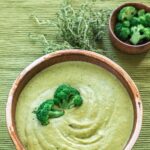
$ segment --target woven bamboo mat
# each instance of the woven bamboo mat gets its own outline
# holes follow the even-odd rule
[[[39,18],[43,19],[54,18],[56,13],[59,9],[59,7],[63,0],[0,0],[0,150],[16,150],[10,138],[6,127],[5,110],[7,99],[8,94],[12,84],[15,79],[22,69],[39,57],[43,55],[42,52],[42,45],[38,44],[33,44],[28,38],[28,33],[33,32],[40,33],[44,33],[48,35],[50,39],[54,39],[56,32],[55,28],[48,29],[38,27],[29,17],[32,14],[36,14]],[[133,149],[136,150],[150,150],[150,77],[150,52],[145,54],[131,56],[120,52],[113,48],[111,43],[107,34],[104,39],[102,48],[108,50],[109,54],[113,56],[113,60],[125,69],[133,79],[137,85],[141,94],[144,108],[144,117],[142,130],[139,138]],[[131,2],[132,0],[128,1],[122,0],[97,0],[97,7],[114,8],[120,4],[124,2]],[[72,4],[76,7],[84,0],[72,0]],[[150,0],[140,0],[137,2],[142,2],[146,4],[150,5]]]

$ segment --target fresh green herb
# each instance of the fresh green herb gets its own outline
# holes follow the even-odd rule
[[[82,97],[80,95],[79,91],[71,86],[66,84],[61,84],[56,90],[54,94],[54,98],[49,100],[44,101],[38,108],[38,109],[34,111],[38,120],[40,121],[41,125],[48,125],[49,123],[49,119],[53,118],[57,118],[63,116],[65,112],[63,111],[66,109],[70,109],[74,107],[78,107],[82,105],[83,101]]]
[[[38,41],[44,46],[43,53],[46,54],[60,50],[67,49],[72,49],[73,47],[66,41],[65,41],[61,43],[57,43],[53,41],[47,41],[47,40],[44,35],[30,34],[29,33],[29,37],[33,42],[37,41],[36,42]]]
[[[103,10],[105,9],[96,10],[92,8],[92,5],[88,4],[81,5],[76,11],[73,7],[72,7],[70,3],[66,2],[61,8],[60,10],[57,14],[57,18],[55,22],[51,20],[45,20],[41,21],[35,16],[33,16],[36,21],[39,25],[46,25],[50,26],[53,25],[58,28],[59,37],[60,37],[63,42],[61,42],[61,44],[58,42],[55,43],[51,41],[48,41],[42,34],[42,39],[38,38],[36,38],[30,34],[30,38],[34,40],[35,41],[37,41],[37,39],[42,42],[45,48],[44,49],[44,53],[48,53],[53,52],[57,50],[64,49],[72,49],[70,48],[79,49],[84,49],[94,51],[100,53],[106,53],[102,50],[97,48],[97,44],[102,40],[106,27],[109,15],[110,15],[110,10]]]
[[[108,17],[108,12],[104,11],[106,10],[101,10],[97,11],[91,8],[93,7],[87,4],[83,5],[77,10],[75,11],[71,5],[69,4],[63,6],[57,16],[57,26],[61,33],[61,37],[66,41],[76,48],[87,49],[91,49],[96,48],[96,41],[97,41],[101,40],[104,34],[104,32]]]
[[[130,44],[136,45],[145,42],[150,41],[150,13],[146,12],[144,9],[138,10],[135,7],[131,6],[126,6],[121,9],[118,15],[118,21],[116,25],[114,30],[119,39],[123,40],[121,41],[126,41],[132,43]]]

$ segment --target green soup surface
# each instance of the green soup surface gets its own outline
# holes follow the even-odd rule
[[[16,121],[17,131],[20,138],[22,142],[27,150],[122,150],[126,144],[129,138],[132,131],[134,117],[133,108],[130,96],[120,81],[112,74],[108,71],[96,65],[84,62],[76,61],[68,61],[51,66],[45,69],[39,73],[30,80],[22,91],[19,97],[17,105],[16,114]],[[81,95],[83,99],[83,103],[80,107],[71,109],[65,111],[65,115],[61,117],[48,120],[51,122],[46,126],[42,126],[37,119],[35,114],[33,112],[41,103],[47,99],[53,98],[54,92],[58,86],[63,83],[67,83],[79,90]]]

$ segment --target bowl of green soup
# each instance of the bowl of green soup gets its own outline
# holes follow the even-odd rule
[[[135,84],[128,74],[119,66],[108,58],[90,51],[82,50],[63,50],[55,53],[48,54],[38,59],[23,70],[15,81],[9,93],[6,111],[6,117],[8,130],[17,150],[107,150],[131,150],[135,143],[140,133],[142,122],[142,104],[139,92]]]

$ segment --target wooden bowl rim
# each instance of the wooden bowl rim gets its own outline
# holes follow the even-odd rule
[[[143,113],[143,108],[141,99],[140,94],[135,84],[131,78],[128,74],[128,73],[123,70],[120,66],[108,58],[104,56],[91,51],[75,49],[71,49],[67,50],[62,50],[45,55],[39,58],[26,67],[20,74],[14,82],[8,96],[8,99],[6,107],[6,120],[7,126],[10,136],[12,139],[15,145],[17,150],[25,150],[25,149],[18,136],[17,133],[13,120],[12,116],[11,118],[12,112],[13,96],[17,87],[21,80],[25,78],[27,73],[37,66],[41,63],[52,58],[54,58],[58,57],[62,55],[77,55],[75,54],[81,55],[84,57],[91,57],[105,64],[109,67],[112,67],[113,70],[123,77],[124,81],[129,85],[130,89],[134,96],[134,98],[135,104],[134,109],[136,109],[136,117],[137,115],[136,121],[134,121],[135,126],[134,127],[130,137],[128,143],[125,145],[124,150],[131,150],[139,136],[142,125]],[[107,68],[102,67],[105,69]]]
[[[111,23],[112,18],[115,14],[116,11],[118,11],[123,7],[129,5],[129,6],[132,5],[132,6],[141,5],[142,7],[146,7],[150,9],[150,7],[149,6],[142,3],[131,2],[127,2],[122,4],[121,5],[114,9],[112,13],[111,14],[109,21],[109,29],[113,37],[114,38],[122,44],[127,46],[130,47],[138,48],[149,45],[150,43],[150,41],[147,42],[142,44],[136,45],[129,44],[125,42],[124,42],[117,37],[112,28],[112,21]]]

